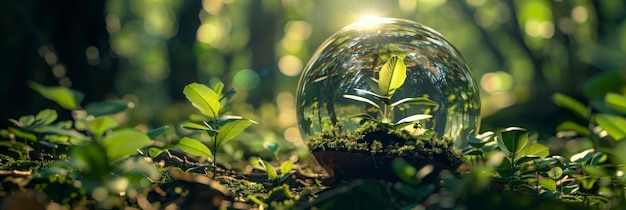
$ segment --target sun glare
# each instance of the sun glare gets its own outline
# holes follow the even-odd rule
[[[369,14],[370,15],[366,15],[362,17],[361,17],[357,23],[358,25],[365,26],[369,26],[374,25],[381,20],[381,18],[375,15]]]

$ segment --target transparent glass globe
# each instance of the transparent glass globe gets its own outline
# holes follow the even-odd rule
[[[376,98],[357,90],[358,89],[371,91],[372,87],[367,81],[376,78],[386,59],[393,55],[402,55],[406,70],[406,78],[400,89],[394,93],[391,102],[406,98],[425,97],[437,103],[438,107],[423,105],[405,105],[397,107],[392,111],[391,123],[416,114],[430,114],[432,118],[421,120],[413,126],[409,126],[405,129],[433,129],[439,137],[448,137],[453,139],[458,147],[465,145],[467,135],[478,132],[480,121],[480,106],[479,91],[468,66],[458,51],[440,34],[432,29],[413,21],[390,18],[376,18],[351,24],[330,37],[317,49],[301,75],[297,91],[297,115],[300,131],[305,141],[323,130],[333,128],[337,122],[341,122],[344,129],[357,129],[363,120],[357,116],[366,113],[379,114],[370,104],[347,98],[343,95],[354,95],[376,101]]]

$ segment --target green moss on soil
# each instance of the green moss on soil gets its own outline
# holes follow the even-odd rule
[[[325,130],[308,140],[308,147],[312,152],[323,151],[358,152],[372,154],[390,158],[401,157],[407,159],[424,159],[436,161],[442,164],[456,168],[464,162],[464,157],[460,149],[454,147],[454,141],[449,138],[439,138],[434,135],[426,136],[416,136],[403,129],[390,129],[375,122],[368,121],[358,128],[352,131],[348,130],[344,130],[343,125],[339,122],[332,130]]]
[[[9,170],[28,171],[37,171],[42,165],[43,164],[39,161],[22,160],[18,160],[16,161],[12,161],[0,166],[0,170]]]

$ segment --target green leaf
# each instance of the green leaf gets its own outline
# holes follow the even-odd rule
[[[559,106],[570,110],[582,117],[586,119],[589,115],[585,106],[585,105],[578,101],[566,95],[559,93],[555,93],[553,96],[553,102],[557,105]]]
[[[371,90],[373,90],[375,95],[382,95],[382,93],[380,93],[379,84],[377,79],[372,77],[369,77],[369,78],[365,80],[368,85],[369,86]]]
[[[27,115],[19,118],[19,123],[22,127],[26,127],[32,125],[35,121],[35,116],[31,115]]]
[[[534,143],[524,147],[516,154],[515,159],[516,161],[525,156],[534,156],[539,158],[542,159],[548,156],[549,154],[549,148],[546,146],[542,145],[538,143]]]
[[[74,90],[59,86],[55,87],[46,87],[34,82],[29,82],[29,86],[40,94],[44,97],[55,102],[65,109],[71,110],[76,109],[84,97],[84,94],[75,90]]]
[[[253,124],[257,123],[253,121],[248,119],[237,119],[239,120],[232,121],[225,124],[224,126],[220,127],[217,136],[217,140],[216,144],[221,146],[231,140],[238,135],[243,132],[243,130]]]
[[[355,91],[359,94],[365,94],[373,96],[376,98],[384,100],[387,99],[386,97],[381,95],[377,93],[372,92],[367,90],[361,89],[356,88]]]
[[[358,113],[360,114],[356,114],[352,115],[346,117],[349,118],[364,118],[366,119],[375,121],[376,119],[372,116],[366,113]]]
[[[84,145],[72,147],[70,154],[70,160],[73,166],[77,168],[82,172],[81,175],[85,175],[89,178],[93,180],[99,180],[97,181],[105,180],[110,174],[108,170],[110,161],[109,163],[107,160],[105,151],[94,142],[92,141]]]
[[[350,99],[358,101],[367,103],[375,107],[380,109],[379,105],[378,105],[374,102],[369,99],[362,97],[354,95],[343,95],[344,98]]]
[[[605,71],[594,75],[588,79],[583,86],[583,93],[585,97],[592,100],[595,99],[600,99],[610,92],[619,92],[624,87],[625,81],[620,71]]]
[[[222,91],[223,91],[224,85],[222,82],[218,82],[214,85],[213,89],[215,93],[216,92],[219,95],[221,95]]]
[[[293,162],[289,161],[286,161],[282,163],[279,169],[280,169],[280,174],[287,174],[292,170],[293,166]]]
[[[54,126],[48,125],[34,125],[26,128],[25,127],[25,131],[28,131],[38,133],[54,134],[64,136],[68,136],[76,139],[77,140],[85,140],[90,139],[81,133],[74,130],[69,129],[65,129]]]
[[[193,130],[198,130],[205,131],[211,136],[213,136],[219,131],[214,129],[207,124],[203,125],[196,123],[191,122],[187,122],[182,124],[181,123],[181,127],[186,129]]]
[[[626,119],[622,117],[612,115],[604,114],[598,114],[594,117],[599,126],[601,126],[614,140],[618,141],[624,139],[626,136]]]
[[[55,149],[59,147],[58,145],[44,141],[39,141],[38,143],[46,147]]]
[[[580,135],[585,136],[590,136],[590,134],[589,130],[585,127],[574,122],[570,121],[564,121],[557,126],[557,132],[566,131],[573,131]]]
[[[421,179],[417,177],[417,169],[403,159],[399,158],[397,158],[392,161],[392,168],[395,173],[400,179],[406,183],[413,185],[417,185],[421,183]]]
[[[146,133],[150,139],[154,139],[160,135],[166,132],[169,128],[169,126],[165,125],[164,125],[157,128],[151,130]]]
[[[479,150],[472,150],[466,153],[465,154],[465,155],[472,156],[472,155],[475,156],[479,156],[483,154],[483,152]]]
[[[227,92],[221,96],[219,100],[221,101],[225,99],[228,99],[233,96],[237,93],[237,89],[233,88],[234,89],[231,89]]]
[[[594,149],[587,149],[587,150],[580,152],[571,156],[570,158],[570,162],[577,163],[587,162],[589,160],[593,157],[594,153]]]
[[[539,181],[539,185],[550,191],[557,191],[557,187],[555,181],[551,179],[540,179]]]
[[[57,119],[58,115],[55,109],[44,109],[37,114],[35,118],[35,123],[37,124],[44,125],[48,125],[55,121]]]
[[[191,130],[213,130],[212,128],[208,127],[205,125],[200,124],[192,122],[184,122],[186,123],[182,123],[180,126],[183,128]]]
[[[548,174],[549,177],[554,180],[559,179],[560,179],[563,174],[563,169],[560,167],[554,167],[550,169],[547,174]]]
[[[432,115],[424,114],[415,114],[417,115],[412,115],[402,119],[395,123],[394,125],[401,128],[417,121],[427,119],[432,118]]]
[[[101,116],[89,121],[89,131],[90,131],[96,136],[101,136],[107,131],[117,127],[119,123],[111,117],[107,116]]]
[[[215,118],[217,117],[220,110],[220,106],[219,97],[217,93],[211,89],[204,85],[196,83],[192,83],[185,86],[183,92],[188,100],[192,103],[193,106],[197,109],[203,114],[210,117]]]
[[[608,158],[608,156],[603,152],[596,152],[592,157],[592,158],[589,162],[590,165],[597,165],[605,162]]]
[[[608,174],[605,167],[601,166],[593,165],[583,165],[582,168],[583,174],[594,177],[599,177],[608,176]]]
[[[594,184],[596,183],[597,179],[596,177],[582,177],[578,178],[575,178],[579,181],[582,188],[588,190],[592,189]]]
[[[611,110],[615,111],[618,113],[622,114],[626,114],[626,97],[623,95],[618,94],[610,92],[605,97],[605,106]]]
[[[517,127],[510,127],[502,130],[498,133],[498,143],[499,147],[507,156],[511,157],[515,157],[518,152],[522,150],[522,149],[526,144],[528,140],[528,133],[525,129]]]
[[[392,107],[396,107],[396,106],[404,104],[421,105],[425,105],[437,107],[440,105],[438,103],[431,100],[427,98],[423,97],[417,97],[415,98],[405,98],[395,102],[391,104]]]
[[[468,143],[474,148],[482,148],[484,145],[493,140],[493,137],[494,133],[490,131],[479,135],[478,136],[468,135]]]
[[[125,110],[131,106],[131,103],[127,101],[123,100],[122,100],[117,101],[97,102],[93,102],[86,105],[84,109],[86,110],[89,115],[93,115],[95,117],[99,117],[99,116],[115,114],[121,112]]]
[[[398,88],[402,86],[406,78],[406,67],[403,61],[404,60],[397,55],[393,56],[384,64],[379,73],[379,77],[378,82],[380,92],[387,96],[393,95],[394,91]]]
[[[50,135],[47,141],[51,143],[58,144],[69,144],[69,139],[71,138],[67,136],[51,135]]]
[[[159,170],[156,165],[149,162],[144,158],[137,157],[135,158],[130,158],[120,163],[117,167],[121,171],[121,175],[129,180],[128,183],[131,185],[127,186],[131,189],[139,189],[149,187],[151,183],[149,180],[158,180],[161,175]]]
[[[626,151],[626,141],[619,141],[621,142],[617,142],[616,146],[615,146],[611,148],[605,148],[605,151],[608,153],[612,154],[615,159],[617,159],[613,161],[619,163],[623,164],[626,163],[626,152],[623,151]]]
[[[267,150],[273,153],[277,151],[279,147],[278,143],[271,141],[266,141],[263,143],[263,147]]]
[[[124,128],[116,131],[102,139],[102,144],[107,154],[109,161],[114,162],[122,159],[130,155],[137,153],[139,149],[143,147],[151,144],[150,138],[144,133],[138,130],[130,128]]]
[[[37,141],[37,139],[36,135],[33,134],[25,131],[19,128],[13,127],[8,127],[7,129],[12,133],[19,138],[26,139],[26,140]]]
[[[187,137],[183,137],[175,146],[185,152],[192,155],[203,157],[212,157],[212,154],[208,147],[198,140]]]
[[[156,158],[157,157],[162,153],[166,151],[167,150],[159,147],[152,146],[154,147],[150,147],[147,152],[148,153],[147,155],[152,158]]]
[[[271,180],[275,180],[278,176],[278,175],[276,171],[270,164],[266,162],[262,159],[259,157],[258,156],[259,164],[263,167],[264,167],[266,171],[268,174],[268,179]]]
[[[501,177],[506,178],[510,177],[514,175],[511,165],[512,165],[511,161],[509,161],[509,158],[503,158],[499,167],[496,168],[497,173],[501,176]]]
[[[518,166],[523,163],[531,161],[537,162],[540,158],[539,156],[533,155],[526,155],[522,156],[517,159],[516,159],[514,163]],[[532,173],[534,173],[533,171]]]

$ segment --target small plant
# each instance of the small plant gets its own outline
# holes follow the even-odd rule
[[[378,79],[371,77],[367,81],[372,91],[360,89],[356,89],[357,93],[365,94],[371,96],[380,101],[379,104],[367,98],[355,95],[344,95],[342,97],[366,103],[375,107],[378,111],[381,117],[378,119],[367,113],[358,114],[358,116],[384,124],[394,128],[403,128],[418,121],[431,118],[433,116],[426,114],[417,114],[406,117],[395,122],[393,122],[393,115],[395,107],[406,104],[418,105],[418,104],[438,107],[439,104],[425,97],[404,98],[394,102],[391,101],[396,91],[401,91],[401,87],[404,83],[406,78],[406,67],[403,61],[403,58],[398,55],[392,55],[380,70]]]
[[[271,164],[265,161],[259,157],[259,164],[264,168],[268,175],[268,180],[272,181],[273,186],[277,187],[281,185],[291,177],[295,172],[293,169],[293,162],[289,161],[285,161],[280,165],[278,173],[277,172]]]
[[[219,147],[227,143],[233,139],[247,128],[256,122],[239,116],[225,115],[219,113],[224,109],[227,99],[235,94],[236,90],[232,89],[224,94],[221,93],[224,87],[223,83],[216,84],[213,89],[202,84],[196,83],[192,83],[184,87],[183,92],[191,104],[205,116],[209,119],[200,123],[189,122],[181,125],[183,128],[202,131],[210,137],[211,142],[203,142],[192,138],[186,137],[182,138],[175,146],[190,154],[205,157],[213,157],[213,166],[214,177],[216,174],[215,163]]]

